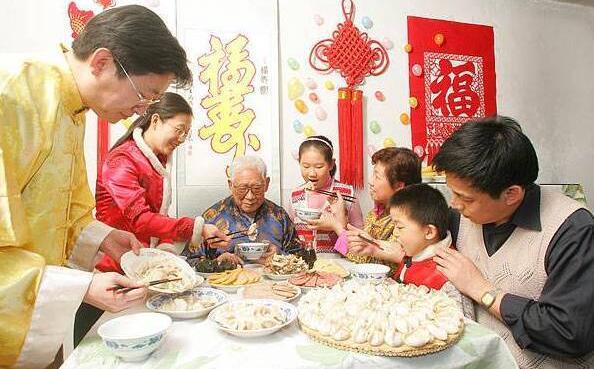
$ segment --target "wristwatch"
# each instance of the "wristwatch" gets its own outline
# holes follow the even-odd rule
[[[494,289],[489,291],[488,291],[483,294],[480,300],[480,303],[488,310],[494,303],[496,299],[497,295],[500,291],[499,289]]]

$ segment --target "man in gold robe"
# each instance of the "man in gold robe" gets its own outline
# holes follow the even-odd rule
[[[156,101],[174,79],[181,86],[191,84],[191,73],[187,65],[185,52],[156,14],[142,6],[125,6],[105,11],[91,19],[70,49],[61,46],[52,62],[28,60],[17,65],[0,67],[0,367],[44,368],[52,362],[71,324],[78,306],[84,301],[105,310],[118,311],[128,307],[144,297],[146,289],[140,288],[124,295],[107,292],[106,288],[116,285],[140,286],[127,278],[116,273],[92,274],[96,254],[99,250],[119,260],[124,252],[141,246],[132,234],[112,228],[93,219],[94,199],[88,185],[83,148],[86,110],[91,109],[100,117],[115,122],[137,113],[142,114],[148,105]]]

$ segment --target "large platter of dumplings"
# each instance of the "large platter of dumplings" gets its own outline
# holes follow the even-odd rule
[[[184,261],[172,253],[153,248],[141,248],[138,256],[131,251],[127,252],[121,257],[121,266],[126,275],[133,279],[148,282],[165,279],[172,279],[181,278],[180,280],[164,283],[149,287],[149,290],[162,293],[178,293],[186,291],[204,282],[204,278],[195,274],[192,268]]]
[[[431,290],[424,286],[396,284],[364,284],[355,280],[351,280],[328,289],[314,289],[301,298],[298,304],[298,318],[301,329],[314,340],[332,347],[374,355],[393,356],[419,356],[443,350],[455,343],[462,334],[464,326],[462,313],[455,301],[441,291]]]
[[[260,300],[245,299],[230,302],[212,310],[208,317],[218,328],[230,334],[240,337],[258,337],[271,334],[292,323],[297,318],[297,309],[289,303],[276,300]]]

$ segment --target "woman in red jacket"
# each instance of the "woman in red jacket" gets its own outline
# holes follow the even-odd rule
[[[186,138],[190,130],[192,118],[192,109],[183,97],[175,93],[166,92],[159,101],[149,106],[145,114],[137,119],[126,133],[113,147],[108,154],[97,177],[96,190],[96,218],[113,227],[134,233],[138,239],[148,247],[155,247],[175,252],[178,247],[174,244],[190,242],[191,247],[196,248],[200,245],[201,239],[216,235],[228,240],[214,225],[205,225],[202,217],[191,218],[187,217],[175,218],[169,217],[167,213],[171,200],[171,175],[172,153]],[[102,271],[118,271],[122,273],[120,266],[106,254],[95,267]],[[218,242],[216,247],[226,247],[226,242]]]

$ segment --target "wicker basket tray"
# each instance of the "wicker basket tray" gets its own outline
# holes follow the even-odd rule
[[[308,327],[299,320],[299,325],[302,331],[312,338],[316,342],[338,349],[373,355],[399,357],[413,357],[425,355],[437,352],[444,350],[453,345],[460,339],[464,329],[464,324],[462,321],[462,328],[455,334],[449,335],[446,341],[434,340],[422,347],[414,347],[404,344],[398,347],[393,347],[386,344],[385,343],[379,346],[372,346],[368,343],[359,344],[350,339],[342,341],[337,341],[329,337],[323,336],[316,331]]]

